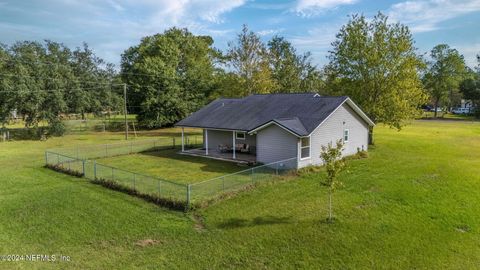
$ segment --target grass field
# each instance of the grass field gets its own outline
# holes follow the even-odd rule
[[[146,175],[153,176],[172,181],[185,184],[199,182],[227,174],[233,173],[248,168],[244,166],[240,166],[235,163],[224,161],[220,161],[206,158],[189,156],[178,154],[179,148],[153,152],[149,152],[129,155],[125,155],[99,159],[96,161],[99,163]]]
[[[438,112],[437,115],[438,118],[449,120],[462,120],[475,121],[479,121],[479,119],[474,117],[473,115],[457,114],[441,112]],[[434,112],[423,112],[422,117],[422,118],[427,119],[434,119]]]
[[[166,210],[132,197],[91,184],[85,181],[42,168],[44,149],[83,143],[109,143],[122,140],[122,134],[107,133],[103,135],[71,135],[42,142],[31,141],[0,143],[0,250],[0,254],[61,254],[71,256],[71,262],[0,262],[0,269],[42,269],[65,268],[88,269],[132,268],[169,269],[277,268],[398,269],[478,269],[480,265],[480,142],[480,122],[434,121],[415,121],[400,132],[379,126],[375,130],[376,145],[367,159],[349,161],[348,170],[339,176],[346,186],[334,194],[334,213],[337,219],[334,224],[325,223],[327,190],[319,183],[323,177],[323,172],[303,175],[295,180],[264,186],[216,204],[193,214]],[[153,136],[176,133],[176,130],[149,131],[142,135]]]

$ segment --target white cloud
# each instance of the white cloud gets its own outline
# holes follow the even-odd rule
[[[480,43],[474,43],[476,44],[463,45],[465,44],[459,45],[452,45],[452,47],[457,49],[464,57],[467,65],[472,68],[476,67],[478,64],[477,59],[477,55],[480,55]]]
[[[404,23],[410,26],[413,33],[426,32],[436,30],[440,28],[439,24],[442,22],[462,15],[480,10],[480,0],[421,0],[417,1],[411,0],[392,5],[388,13],[390,19]]]
[[[357,0],[298,0],[294,9],[295,12],[303,16],[309,16],[316,15],[326,10],[333,9],[338,7],[342,5],[348,5],[353,4],[357,2]]]
[[[282,28],[278,29],[268,29],[262,30],[255,32],[260,36],[268,36],[277,34],[282,32],[285,30]]]
[[[344,22],[345,21],[339,21],[335,23],[327,23],[319,25],[307,31],[308,32],[304,35],[288,36],[288,40],[297,48],[301,51],[310,51],[316,64],[320,64],[321,65],[327,62],[327,58],[328,52],[331,48],[331,43],[336,40],[336,35]]]
[[[117,64],[121,53],[130,46],[137,44],[142,37],[161,32],[171,27],[185,27],[196,34],[203,34],[215,37],[230,35],[233,31],[219,26],[227,13],[245,4],[249,0],[232,0],[228,1],[218,0],[101,0],[46,0],[39,3],[28,4],[21,1],[5,2],[0,1],[0,18],[5,14],[19,19],[13,20],[8,24],[0,22],[0,34],[3,38],[0,42],[11,43],[17,40],[42,40],[46,38],[62,42],[71,47],[79,46],[86,40],[92,48],[96,49],[97,53],[106,60]],[[19,18],[30,18],[28,20]]]

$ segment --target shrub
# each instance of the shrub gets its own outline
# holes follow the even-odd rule
[[[49,164],[48,163],[45,167],[53,170],[59,172],[67,174],[72,176],[79,177],[79,178],[84,176],[85,175],[81,172],[80,172],[70,169],[65,168],[59,164],[55,165]]]
[[[57,119],[53,120],[49,123],[48,134],[52,136],[62,136],[65,134],[66,130],[64,123]]]
[[[117,182],[111,180],[101,179],[97,178],[97,179],[91,181],[92,183],[97,184],[110,189],[128,194],[134,196],[141,198],[149,202],[174,210],[179,210],[183,211],[189,210],[195,207],[194,205],[187,206],[186,201],[169,198],[165,198],[157,196],[157,195],[142,193],[137,190],[121,184]]]

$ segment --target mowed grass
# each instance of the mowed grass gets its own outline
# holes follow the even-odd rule
[[[235,163],[199,157],[184,155],[177,153],[181,150],[177,149],[170,149],[153,152],[148,152],[97,159],[98,163],[138,173],[184,184],[189,184],[203,181],[227,174],[232,173],[249,168]]]
[[[0,262],[0,269],[51,269],[56,268],[91,269],[146,269],[243,269],[290,269],[294,268],[323,269],[479,269],[480,263],[480,124],[475,122],[437,121],[415,121],[400,132],[379,126],[375,129],[376,145],[367,159],[349,161],[347,170],[339,176],[346,186],[334,194],[335,224],[326,223],[327,189],[319,184],[325,176],[322,172],[303,175],[294,180],[264,186],[216,204],[193,214],[169,211],[124,194],[108,190],[81,180],[42,168],[44,149],[82,142],[104,143],[122,139],[122,134],[71,136],[40,142],[29,141],[0,144],[0,243],[0,254],[34,253],[39,254],[61,254],[71,256],[71,262],[46,263],[38,262]],[[156,131],[162,135],[179,131],[170,131]]]

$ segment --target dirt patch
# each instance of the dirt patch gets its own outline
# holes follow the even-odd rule
[[[143,247],[157,245],[155,244],[160,244],[163,242],[159,240],[149,239],[142,239],[144,240],[139,240],[134,244],[137,246]]]
[[[458,226],[454,229],[457,231],[463,233],[469,232],[470,231],[470,227],[467,225],[460,225],[462,226]]]
[[[194,229],[199,232],[202,232],[206,230],[203,217],[199,214],[197,213],[193,213],[192,215],[192,219],[193,219],[195,223],[194,224]]]

